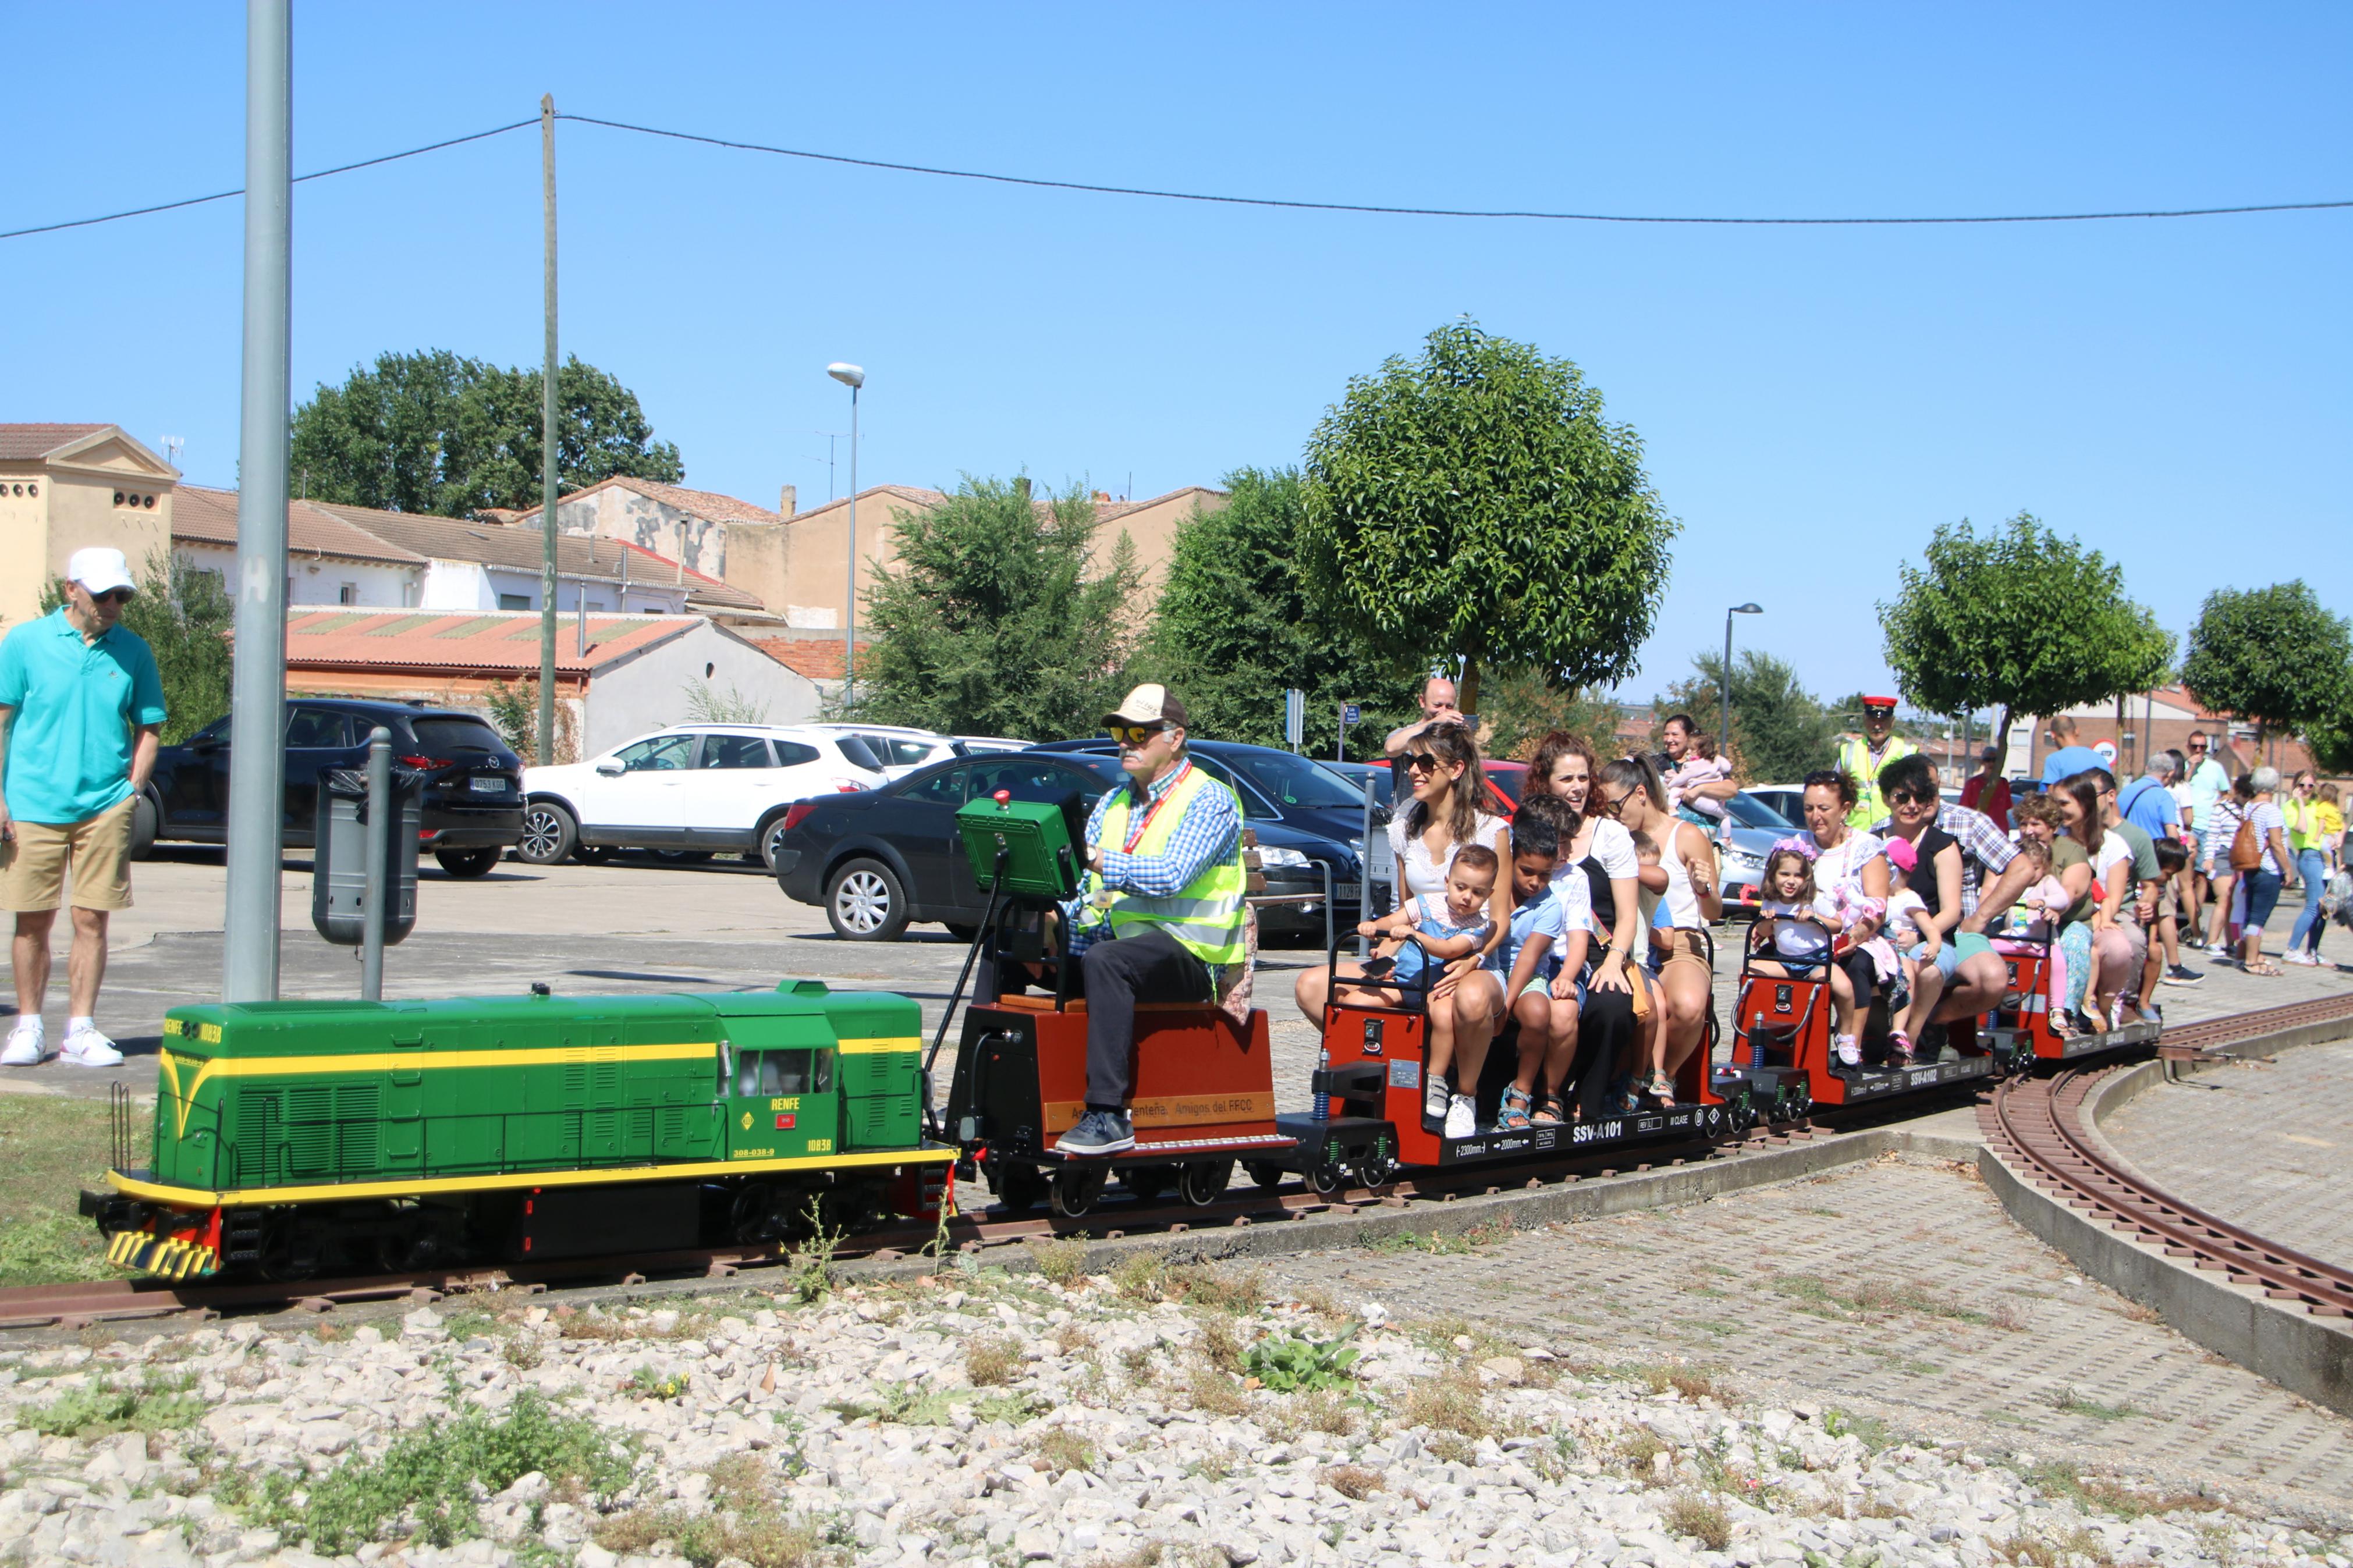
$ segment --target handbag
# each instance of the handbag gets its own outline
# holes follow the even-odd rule
[[[2249,872],[2260,868],[2263,858],[2263,842],[2250,816],[2242,818],[2232,839],[2229,853],[2229,864],[2234,872]]]

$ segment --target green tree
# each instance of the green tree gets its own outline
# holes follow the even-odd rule
[[[156,659],[168,716],[159,733],[164,744],[175,744],[229,710],[232,660],[229,639],[236,611],[217,572],[193,568],[173,557],[167,549],[158,549],[145,561],[141,589],[124,606],[120,624],[143,638]],[[52,582],[40,597],[44,616],[66,602],[62,580]]]
[[[385,510],[462,517],[491,508],[533,508],[542,501],[542,373],[536,369],[507,369],[438,350],[379,355],[373,367],[357,367],[341,387],[322,386],[293,415],[290,462],[299,496]],[[673,483],[684,475],[677,447],[656,440],[635,395],[605,372],[572,358],[558,372],[558,478],[566,491],[620,474]]]
[[[1582,736],[1604,758],[1617,754],[1616,732],[1624,711],[1614,702],[1594,700],[1577,690],[1556,684],[1542,670],[1522,666],[1493,667],[1485,678],[1476,717],[1482,721],[1486,755],[1526,761],[1545,735],[1557,730]]]
[[[2021,511],[2004,527],[1980,535],[1968,521],[1937,527],[1926,551],[1926,568],[1901,565],[1902,589],[1894,602],[1878,605],[1887,658],[1905,697],[1922,711],[1948,715],[1983,707],[2002,710],[1995,744],[2006,746],[2010,725],[2020,715],[2044,715],[2150,688],[2169,668],[2174,643],[2149,610],[2124,595],[2121,568]]]
[[[1243,469],[1226,476],[1231,501],[1219,510],[1198,512],[1178,527],[1166,575],[1138,668],[1141,678],[1164,681],[1186,701],[1195,731],[1205,738],[1284,745],[1282,693],[1294,686],[1307,692],[1303,751],[1316,757],[1332,755],[1342,702],[1360,702],[1363,718],[1348,733],[1358,756],[1377,753],[1385,732],[1415,714],[1418,672],[1376,655],[1358,626],[1330,613],[1307,579],[1299,547],[1306,489],[1297,469]]]
[[[2254,723],[2265,733],[2295,731],[2315,724],[2326,725],[2353,707],[2353,637],[2345,620],[2327,611],[2306,584],[2299,580],[2255,590],[2216,590],[2208,595],[2189,636],[2182,670],[2183,682],[2202,704]]]
[[[1040,504],[1025,477],[1008,482],[968,478],[928,516],[899,512],[894,522],[898,564],[866,595],[864,621],[874,641],[859,660],[858,716],[941,730],[1048,739],[1098,733],[1101,717],[1124,694],[1137,639],[1139,573],[1124,534],[1097,575],[1090,563],[1098,525],[1090,490],[1077,485]]]
[[[1835,715],[1802,687],[1792,664],[1756,648],[1745,648],[1735,661],[1731,681],[1732,727],[1729,753],[1737,778],[1750,784],[1788,784],[1827,763],[1839,726]],[[1653,700],[1654,712],[1661,720],[1675,711],[1686,711],[1711,735],[1721,722],[1724,663],[1720,654],[1704,653],[1694,657],[1694,674],[1670,686],[1667,696]]]
[[[1677,530],[1644,476],[1636,432],[1604,420],[1601,397],[1573,363],[1487,333],[1467,319],[1431,332],[1418,361],[1391,357],[1375,375],[1352,379],[1341,405],[1328,411],[1308,442],[1305,522],[1312,576],[1384,654],[1416,662],[1441,653],[1464,660],[1460,699],[1465,711],[1478,711],[1480,672],[1488,664],[1534,667],[1563,689],[1609,683],[1628,673],[1651,626],[1668,578],[1668,545]]]

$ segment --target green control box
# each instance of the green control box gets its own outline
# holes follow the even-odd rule
[[[1013,800],[1001,796],[972,800],[959,809],[956,819],[974,879],[984,894],[993,889],[1016,899],[1060,901],[1075,895],[1083,869],[1083,852],[1073,847],[1069,819],[1060,805]],[[997,869],[1000,854],[1004,858],[1000,882]]]

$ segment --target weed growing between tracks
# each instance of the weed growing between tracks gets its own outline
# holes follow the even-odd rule
[[[123,1431],[152,1432],[173,1430],[191,1426],[206,1413],[206,1402],[192,1391],[195,1380],[151,1371],[136,1387],[119,1387],[105,1383],[72,1390],[25,1414],[25,1425],[47,1436],[93,1437]]]

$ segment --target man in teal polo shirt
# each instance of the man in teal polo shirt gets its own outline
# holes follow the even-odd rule
[[[0,1067],[37,1066],[50,1058],[42,1020],[57,910],[70,889],[73,938],[69,964],[69,1017],[62,1056],[69,1065],[118,1066],[122,1057],[93,1021],[105,964],[110,914],[130,904],[129,852],[136,797],[154,765],[166,706],[154,658],[143,639],[116,623],[137,586],[119,549],[91,548],[76,552],[69,560],[65,605],[41,619],[16,626],[0,640],[0,909],[16,913],[12,959],[19,1015],[0,1054]]]

